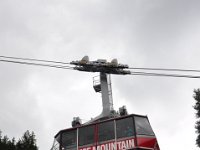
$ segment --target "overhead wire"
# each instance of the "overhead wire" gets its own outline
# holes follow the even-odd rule
[[[146,70],[161,71],[168,71],[183,72],[200,72],[200,70],[189,69],[185,69],[171,68],[143,68],[135,67],[131,67],[127,69],[140,70]]]
[[[0,56],[0,61],[5,62],[21,64],[28,65],[40,66],[57,68],[62,69],[69,69],[74,70],[75,68],[71,66],[70,65],[72,64],[59,61],[46,60],[40,59],[25,58],[6,56]],[[175,77],[192,78],[200,78],[200,76],[196,75],[178,74],[171,74],[155,72],[149,72],[143,71],[145,72],[135,71],[131,71],[130,75],[134,75],[149,76],[154,76],[171,77]],[[166,68],[146,68],[131,67],[125,69],[134,70],[139,70],[158,71],[179,72],[200,72],[200,70],[188,69],[184,69]],[[55,64],[59,64],[60,65],[55,65]],[[42,61],[44,63],[41,63]],[[38,63],[39,61],[40,63]]]
[[[191,75],[179,74],[170,74],[158,73],[154,73],[150,72],[152,73],[146,72],[131,72],[130,76],[131,75],[135,75],[148,76],[153,76],[168,77],[175,77],[190,78],[200,78],[200,76]]]
[[[69,69],[74,70],[73,67],[61,65],[55,65],[49,64],[35,63],[30,62],[20,61],[6,60],[0,59],[0,61],[5,62],[14,63],[28,65],[38,66],[49,67],[57,68],[64,69]]]
[[[63,64],[66,65],[67,64],[68,65],[71,63],[67,63],[59,61],[46,60],[40,59],[26,58],[17,57],[5,56],[0,56],[0,58],[9,59],[23,60],[28,61],[35,61],[49,63]]]

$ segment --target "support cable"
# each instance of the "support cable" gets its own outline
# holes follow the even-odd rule
[[[66,65],[70,65],[70,63],[68,63],[57,61],[47,60],[39,59],[25,58],[16,57],[6,56],[0,56],[0,58],[9,59],[23,60],[28,61],[36,61],[50,63],[64,64],[64,65],[68,64]]]
[[[179,74],[171,74],[157,73],[142,72],[131,72],[130,76],[131,75],[135,75],[148,76],[153,76],[168,77],[175,77],[190,78],[200,78],[200,76],[191,75]]]
[[[143,68],[135,67],[131,67],[127,69],[140,70],[147,70],[162,71],[170,71],[185,72],[200,72],[200,70],[189,69],[185,69],[171,68]]]
[[[38,63],[27,62],[23,61],[19,61],[5,60],[0,60],[0,61],[5,62],[14,63],[28,65],[41,66],[46,67],[50,67],[64,69],[69,69],[74,70],[74,68],[69,66],[59,65],[44,64]]]
[[[5,56],[0,56],[0,61],[3,62],[15,63],[20,64],[29,65],[40,66],[51,67],[55,68],[66,69],[75,70],[75,68],[70,65],[72,64],[58,61],[44,60],[40,59],[24,58],[15,57]],[[131,75],[152,76],[156,76],[169,77],[174,77],[191,78],[200,78],[200,76],[198,75],[179,74],[170,74],[155,72],[145,72],[135,71],[131,71],[130,74]],[[179,72],[200,72],[200,70],[188,69],[179,69],[171,68],[173,69],[167,68],[143,68],[131,67],[126,69],[141,70],[147,70],[158,71]],[[40,62],[45,62],[43,63],[38,63]],[[56,64],[60,64],[61,65],[56,65]]]

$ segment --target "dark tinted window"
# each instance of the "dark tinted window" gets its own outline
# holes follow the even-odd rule
[[[92,126],[88,126],[80,128],[79,129],[79,146],[86,145],[94,143],[94,139],[95,139],[94,135],[95,131],[95,127],[93,124]]]
[[[69,148],[71,150],[76,149],[77,145],[77,134],[76,130],[70,130],[72,131],[67,131],[62,133],[62,147],[68,150]]]
[[[136,130],[137,134],[142,135],[154,135],[153,131],[151,127],[147,118],[143,117],[134,117],[135,119]]]
[[[133,121],[132,117],[127,118],[118,120],[116,120],[116,127],[117,135],[117,139],[120,138],[134,136],[134,130]]]
[[[105,141],[108,140],[115,139],[114,128],[114,121],[108,121],[110,122],[106,122],[99,124],[98,135],[99,142]]]
[[[60,134],[58,135],[57,136],[55,139],[59,144],[60,142]]]

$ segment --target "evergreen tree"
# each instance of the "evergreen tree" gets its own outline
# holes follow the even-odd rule
[[[2,136],[2,132],[0,130],[0,150],[38,150],[38,148],[36,144],[36,140],[34,132],[31,132],[31,133],[28,131],[25,132],[21,139],[20,139],[16,142],[14,137],[11,141],[7,136]]]
[[[21,139],[20,138],[16,145],[17,149],[18,150],[38,150],[38,148],[36,144],[36,141],[34,132],[31,133],[27,130],[24,134]]]
[[[196,139],[196,143],[199,148],[200,146],[200,89],[195,89],[194,92],[194,96],[193,96],[196,102],[194,106],[194,108],[196,111],[196,118],[198,119],[195,126],[196,130],[197,135],[198,134]]]
[[[1,135],[0,136],[0,150],[16,150],[14,137],[12,140],[9,140],[7,136],[4,136],[3,139]],[[1,134],[1,131],[0,133]]]

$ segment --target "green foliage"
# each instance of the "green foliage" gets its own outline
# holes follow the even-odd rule
[[[196,129],[196,133],[198,134],[196,139],[196,143],[199,148],[200,146],[200,89],[195,89],[194,92],[194,96],[193,96],[196,102],[195,103],[194,108],[196,111],[196,116],[198,120],[196,123],[195,127]]]
[[[0,150],[38,150],[38,148],[36,144],[36,141],[34,132],[32,132],[26,131],[23,135],[21,139],[20,139],[16,142],[14,137],[11,141],[7,136],[2,136],[2,132],[0,130]]]

